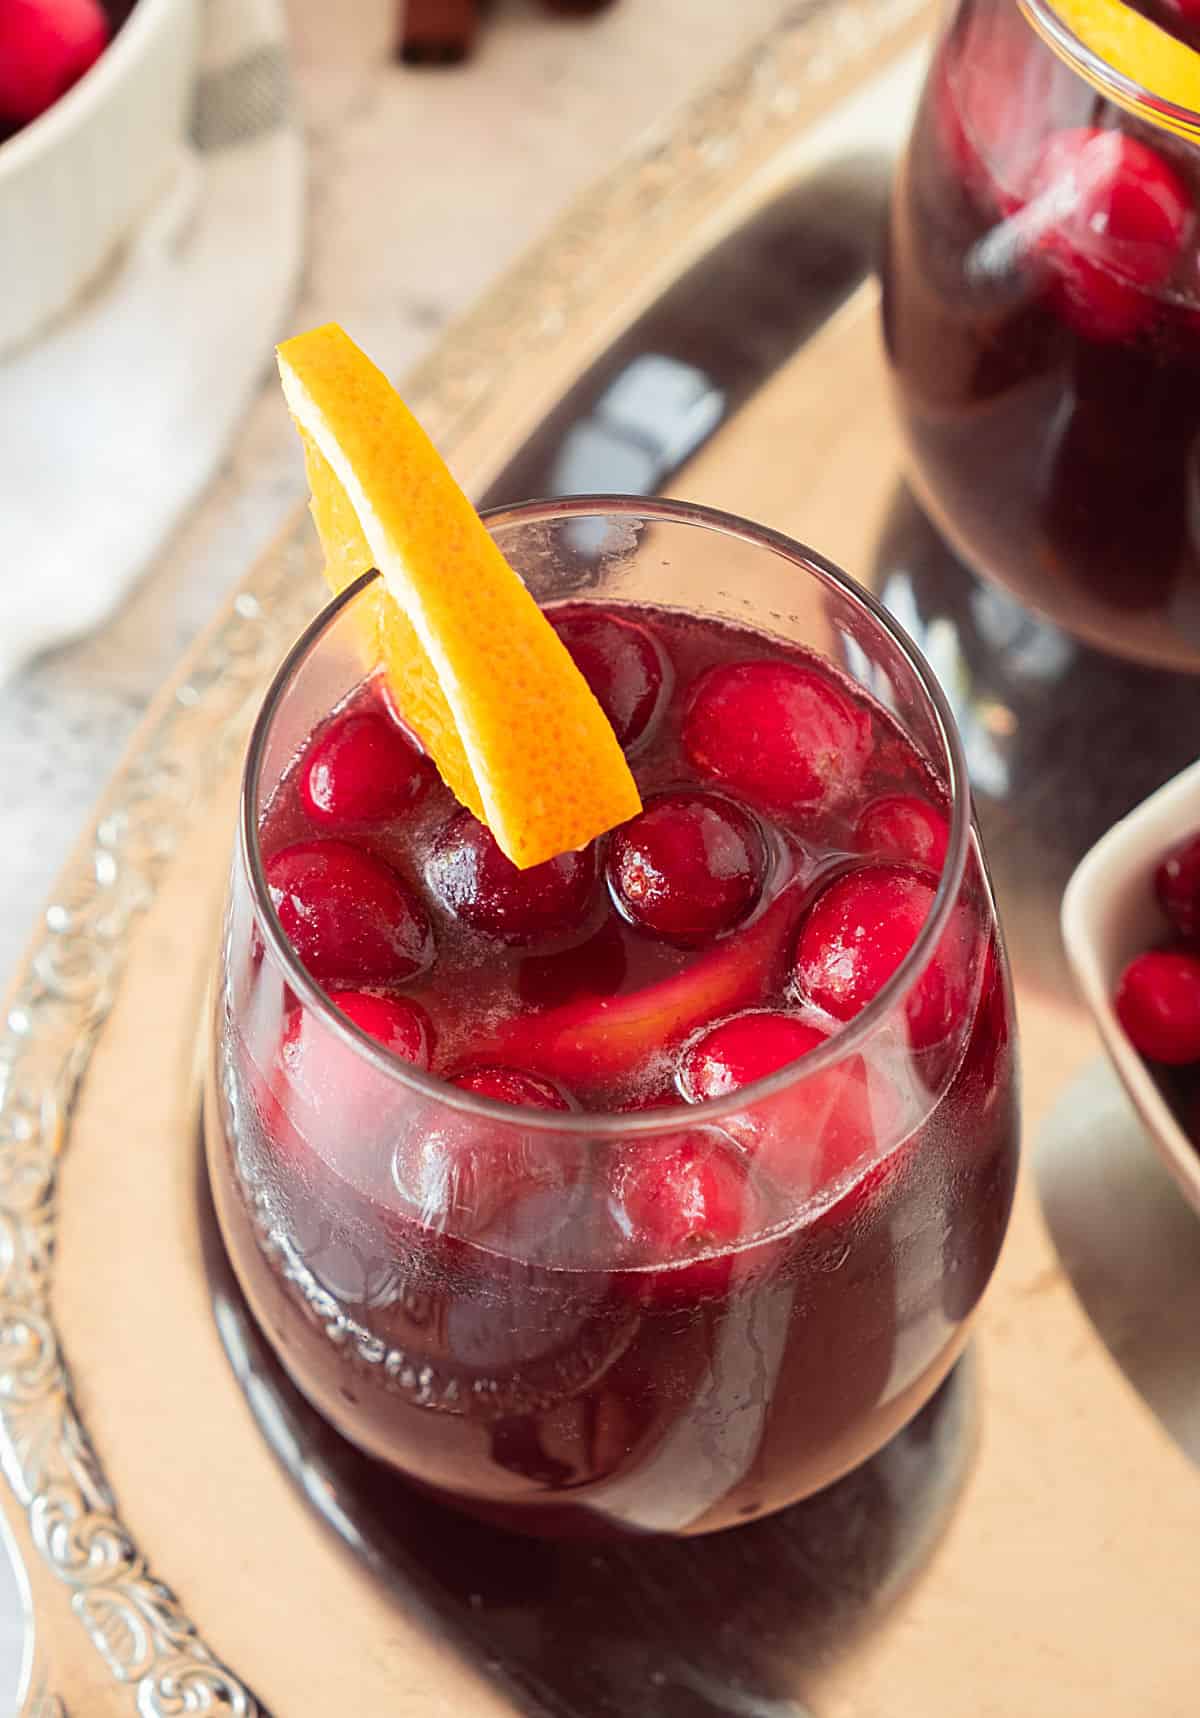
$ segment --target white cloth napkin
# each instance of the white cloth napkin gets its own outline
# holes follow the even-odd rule
[[[269,361],[300,268],[304,194],[303,145],[292,105],[281,0],[208,0],[201,11],[201,41],[192,135],[171,188],[96,290],[44,338],[0,364],[0,679],[37,651],[92,628],[109,614],[149,564],[173,525],[210,479]]]

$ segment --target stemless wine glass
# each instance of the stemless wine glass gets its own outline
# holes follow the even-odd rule
[[[761,527],[682,503],[592,498],[518,507],[486,516],[495,540],[541,603],[653,604],[657,614],[757,627],[778,644],[803,644],[863,689],[885,745],[920,762],[948,814],[948,842],[928,917],[905,959],[867,1007],[825,1043],[770,1077],[710,1102],[607,1114],[518,1109],[463,1091],[394,1057],[341,1014],[299,961],[271,905],[260,844],[262,821],[311,731],[363,681],[362,618],[377,594],[370,574],[328,606],[292,651],[268,693],[250,744],[216,995],[206,1126],[209,1171],[222,1234],[253,1313],[294,1382],[325,1417],[364,1450],[466,1510],[530,1532],[707,1532],[779,1508],[824,1486],[874,1452],[927,1400],[963,1348],[968,1320],[992,1272],[1009,1216],[1017,1156],[1013,1029],[1007,971],[952,717],[927,665],[874,599],[818,555]],[[694,1159],[720,1140],[752,1166],[777,1163],[713,1244],[670,1258],[614,1206],[614,1168],[686,1134]],[[797,922],[769,905],[721,942],[716,958],[571,1018],[582,1039],[641,1032],[665,1053],[759,977],[791,957]],[[912,1026],[950,948],[958,977],[937,993],[949,1025],[936,1041]],[[288,1049],[301,1042],[323,1079],[297,1082]]]
[[[915,488],[937,525],[969,566],[1002,582],[1029,606],[1103,650],[1165,667],[1200,668],[1200,463],[1200,120],[1105,63],[1065,27],[1052,0],[956,0],[938,43],[893,198],[885,271],[884,332]],[[1180,29],[1189,9],[1149,0],[1136,8]]]

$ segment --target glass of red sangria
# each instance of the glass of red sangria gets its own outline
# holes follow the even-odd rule
[[[1143,84],[1078,38],[1052,0],[956,0],[935,52],[893,198],[884,275],[884,335],[916,491],[939,528],[971,568],[1004,584],[1024,603],[1101,650],[1172,669],[1200,668],[1200,116],[1167,97],[1166,86],[1200,88],[1200,8],[1191,0],[1146,0],[1130,8],[1136,52],[1164,71],[1161,90]]]
[[[1013,1023],[1006,964],[953,719],[929,668],[875,600],[822,557],[762,527],[682,503],[591,497],[488,514],[486,526],[573,655],[625,749],[644,811],[585,848],[518,872],[423,756],[379,672],[364,674],[360,625],[379,575],[360,577],[315,620],[275,677],[251,739],[219,973],[207,1108],[207,1159],[221,1230],[250,1307],[295,1384],[348,1440],[463,1510],[531,1533],[696,1533],[731,1526],[811,1494],[871,1455],[927,1400],[960,1352],[1008,1223],[1017,1158]]]

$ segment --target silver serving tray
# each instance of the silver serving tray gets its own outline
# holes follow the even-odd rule
[[[1200,1530],[1200,1481],[1178,1443],[1194,1304],[1162,1290],[1153,1379],[1115,1332],[1123,1302],[1091,1283],[1086,1314],[1063,1266],[1088,1260],[1073,1180],[1103,1128],[1066,1083],[1082,1075],[1094,1097],[1092,1030],[1063,987],[1052,944],[1056,878],[1102,795],[1023,878],[1030,793],[994,796],[995,846],[1015,947],[1025,1048],[1024,1110],[1033,1130],[1051,1113],[1060,1173],[1046,1198],[1060,1255],[1026,1175],[1002,1265],[980,1318],[977,1351],[909,1430],[859,1473],[800,1509],[712,1541],[584,1550],[501,1539],[386,1488],[304,1408],[261,1351],[214,1245],[196,1153],[198,1034],[228,856],[238,763],[252,714],[274,665],[321,597],[306,521],[293,518],[155,703],[52,897],[9,998],[0,1039],[0,1498],[28,1580],[35,1622],[21,1717],[273,1713],[279,1718],[409,1714],[802,1718],[1143,1714],[1173,1718],[1195,1709],[1194,1565]],[[805,7],[660,137],[589,192],[408,382],[410,400],[476,495],[612,480],[620,461],[638,460],[639,480],[745,512],[805,537],[877,585],[938,556],[897,500],[898,455],[878,351],[870,237],[929,16],[914,0],[830,0]],[[1022,706],[1003,699],[914,573],[909,616],[952,681],[984,770],[1013,762]],[[1170,736],[1105,789],[1119,796],[1172,765]],[[1059,765],[1046,747],[1026,776],[1043,795]],[[1126,1182],[1126,1210],[1142,1211],[1140,1170]],[[1162,1205],[1183,1273],[1190,1246]],[[794,291],[767,291],[772,265]]]

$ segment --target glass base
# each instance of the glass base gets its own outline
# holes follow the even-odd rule
[[[508,1684],[528,1712],[561,1718],[600,1718],[636,1711],[646,1718],[679,1718],[742,1710],[746,1699],[782,1701],[838,1641],[878,1622],[941,1537],[966,1479],[974,1446],[976,1375],[970,1350],[926,1405],[875,1457],[813,1499],[730,1532],[689,1540],[660,1537],[603,1541],[519,1536],[464,1517],[353,1448],[319,1416],[285,1375],[249,1312],[226,1256],[210,1195],[202,1150],[197,1151],[197,1211],[214,1314],[228,1358],[262,1434],[310,1506],[408,1611],[417,1603],[434,1628]]]

